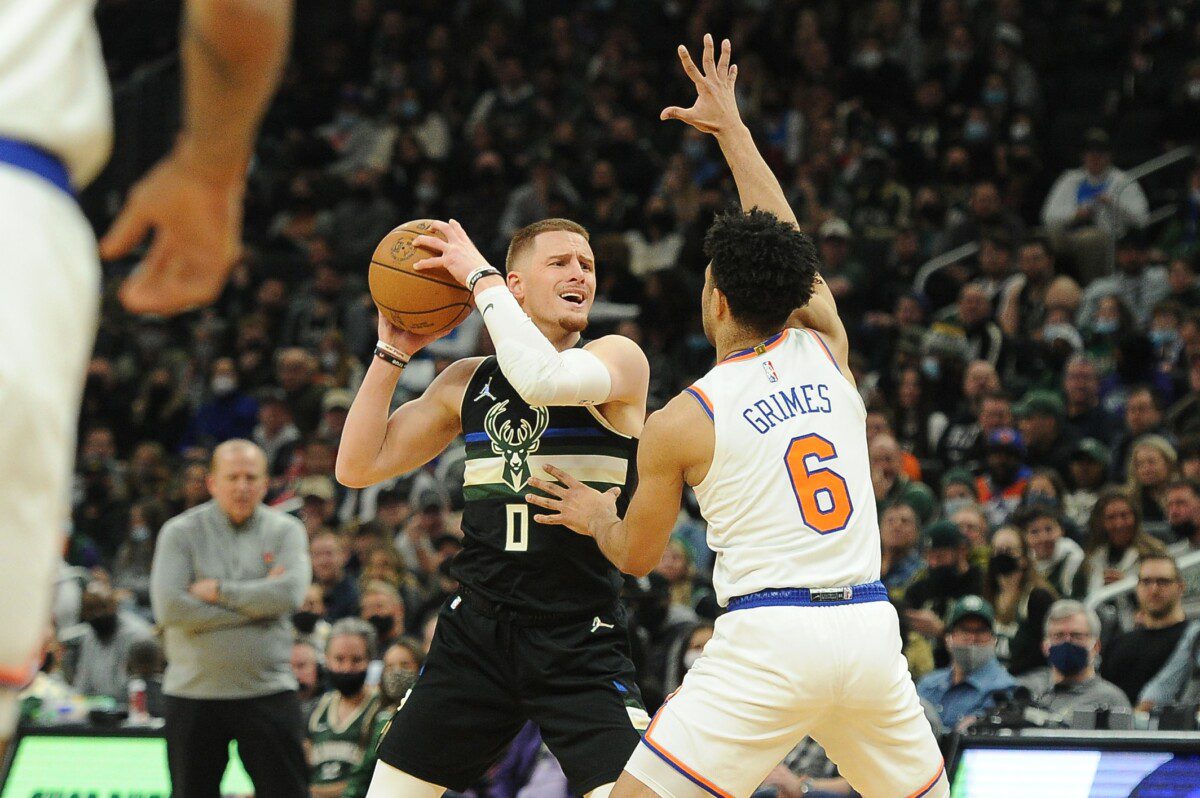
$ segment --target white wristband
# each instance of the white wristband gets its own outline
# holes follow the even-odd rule
[[[402,351],[396,347],[378,339],[376,346],[379,349],[407,363],[411,359],[411,355]]]

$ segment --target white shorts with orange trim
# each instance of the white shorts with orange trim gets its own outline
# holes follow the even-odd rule
[[[821,745],[842,774],[864,798],[943,798],[949,794],[942,757],[902,656],[897,616],[888,602],[823,607],[767,606],[736,610],[719,617],[713,637],[679,689],[658,712],[626,769],[665,798],[742,798],[750,795],[793,747],[809,734]]]

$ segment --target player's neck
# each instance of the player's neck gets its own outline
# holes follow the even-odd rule
[[[748,331],[740,328],[731,330],[724,336],[718,335],[716,343],[717,359],[718,364],[736,352],[756,347],[777,333],[763,334],[758,332]]]
[[[533,319],[535,325],[555,348],[559,352],[569,350],[576,346],[582,333],[566,331],[559,325],[549,322],[545,322]]]

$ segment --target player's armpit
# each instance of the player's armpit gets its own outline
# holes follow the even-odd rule
[[[629,338],[618,335],[609,335],[586,344],[585,348],[588,352],[596,356],[608,369],[612,381],[607,402],[618,402],[644,407],[646,402],[649,379],[649,366],[647,358],[639,346]]]
[[[339,482],[348,487],[361,488],[420,467],[441,453],[461,430],[461,401],[467,385],[483,358],[468,358],[454,363],[437,376],[421,396],[401,406],[388,418],[380,436],[377,430],[365,430],[367,418],[362,425],[352,405],[338,453],[335,474]],[[392,383],[376,397],[363,396],[365,391],[381,389],[365,379],[355,404],[363,400],[381,401],[385,410],[391,399]]]

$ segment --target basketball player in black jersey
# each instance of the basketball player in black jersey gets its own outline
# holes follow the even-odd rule
[[[648,721],[634,678],[624,613],[617,599],[621,576],[590,538],[534,522],[525,497],[530,477],[545,476],[542,466],[551,461],[591,486],[614,493],[623,508],[632,490],[637,439],[644,421],[649,368],[642,350],[627,337],[609,336],[584,343],[581,337],[596,288],[594,257],[584,228],[566,219],[548,219],[518,231],[509,246],[505,277],[489,265],[457,222],[435,224],[447,240],[425,235],[415,242],[437,253],[422,266],[442,266],[473,291],[498,355],[457,361],[440,374],[421,396],[388,415],[391,399],[406,359],[437,337],[405,333],[379,317],[380,344],[349,414],[338,453],[337,478],[348,487],[362,487],[414,469],[436,457],[460,433],[466,441],[464,548],[451,565],[462,589],[443,606],[424,670],[383,738],[368,798],[435,798],[448,788],[459,792],[475,784],[527,721],[533,721],[563,768],[573,792],[603,798],[621,772]]]

